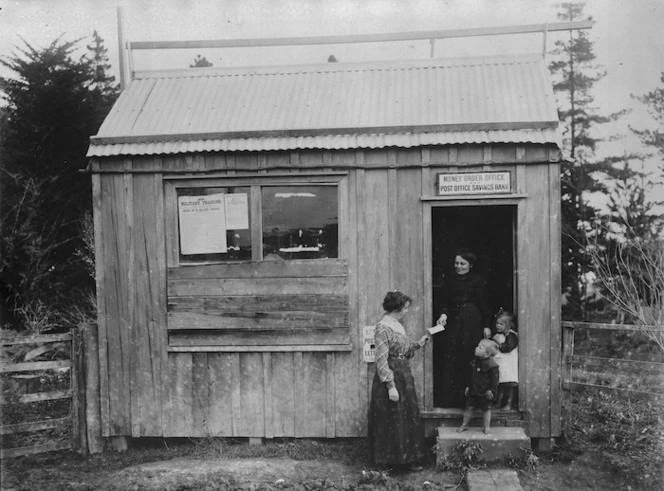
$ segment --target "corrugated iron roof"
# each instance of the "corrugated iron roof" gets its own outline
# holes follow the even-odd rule
[[[418,145],[495,142],[512,143],[559,143],[557,112],[549,74],[543,58],[529,56],[525,57],[410,61],[351,64],[332,63],[303,66],[221,69],[211,68],[139,73],[119,98],[91,143],[88,156],[139,155],[189,152],[223,151],[291,150],[301,148],[337,149],[350,148],[410,147]]]
[[[236,138],[200,140],[182,140],[159,142],[106,144],[91,146],[89,156],[104,157],[123,155],[165,155],[169,154],[226,151],[281,151],[303,149],[317,149],[344,150],[358,148],[372,149],[390,147],[407,148],[430,145],[498,143],[532,143],[537,144],[554,143],[560,145],[561,138],[557,129],[545,129],[541,130],[512,130],[443,132],[429,133],[329,135],[325,136]]]

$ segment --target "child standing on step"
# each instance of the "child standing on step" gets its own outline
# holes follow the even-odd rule
[[[465,388],[466,404],[462,425],[457,430],[457,432],[462,432],[467,430],[472,417],[473,410],[479,407],[483,412],[483,430],[485,434],[490,434],[490,429],[491,413],[490,409],[498,391],[499,370],[498,365],[493,358],[499,353],[498,346],[493,340],[483,338],[475,349],[474,357],[470,364],[470,385]]]
[[[499,383],[496,404],[502,411],[506,411],[516,409],[516,396],[518,388],[518,336],[516,332],[516,327],[515,316],[510,312],[501,309],[496,316],[495,327],[496,333],[492,338],[498,345],[500,353],[494,358],[499,367]]]

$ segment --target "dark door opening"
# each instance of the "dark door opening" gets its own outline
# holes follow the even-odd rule
[[[500,309],[515,311],[514,255],[516,206],[496,206],[436,207],[432,209],[432,274],[433,324],[438,319],[442,308],[442,293],[446,278],[450,279],[453,274],[454,251],[460,248],[470,249],[477,255],[477,263],[473,268],[473,272],[480,275],[486,282],[488,306],[493,315]],[[445,363],[446,350],[442,348],[448,340],[449,333],[441,333],[433,337],[433,371],[434,407],[463,407],[463,394],[452,388],[456,384],[450,384],[450,380],[455,377],[449,363]]]

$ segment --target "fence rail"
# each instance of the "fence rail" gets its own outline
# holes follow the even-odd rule
[[[563,389],[568,391],[577,388],[604,390],[637,396],[664,397],[664,363],[645,361],[574,354],[575,344],[574,335],[575,329],[582,328],[586,329],[634,332],[664,332],[664,326],[649,326],[563,321]]]
[[[39,441],[33,444],[7,447],[3,444],[0,450],[0,457],[5,458],[28,455],[57,450],[78,449],[80,436],[79,421],[80,406],[79,402],[80,380],[78,375],[80,363],[78,359],[80,342],[78,330],[70,333],[49,335],[36,335],[7,340],[0,340],[0,345],[5,352],[13,346],[32,344],[40,346],[24,354],[24,362],[0,363],[0,374],[7,380],[22,381],[27,386],[30,379],[34,379],[45,372],[69,371],[69,388],[37,392],[13,393],[12,387],[6,387],[0,399],[3,411],[11,404],[27,405],[46,401],[69,400],[69,410],[66,417],[0,425],[0,436],[14,435],[23,433],[27,434],[26,440],[39,440],[37,432],[48,430],[58,430],[60,434],[70,434],[63,440]],[[54,343],[69,343],[69,359],[49,361],[28,361],[30,353],[42,354],[49,351],[43,346],[54,346]],[[39,415],[44,419],[48,415]]]

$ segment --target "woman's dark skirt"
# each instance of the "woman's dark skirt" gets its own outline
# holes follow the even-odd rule
[[[441,372],[436,374],[437,382],[437,392],[436,405],[443,407],[464,407],[465,403],[464,389],[469,385],[469,365],[474,356],[475,347],[483,337],[483,329],[482,316],[478,308],[473,303],[467,303],[461,307],[452,309],[450,312],[446,328],[439,340],[442,345],[442,350]]]
[[[388,363],[394,374],[394,381],[399,394],[399,402],[393,402],[389,400],[387,387],[379,379],[378,374],[374,375],[369,413],[369,446],[373,462],[377,464],[401,465],[423,461],[425,456],[424,427],[420,417],[417,396],[415,389],[413,376],[407,359],[389,358]]]

